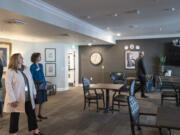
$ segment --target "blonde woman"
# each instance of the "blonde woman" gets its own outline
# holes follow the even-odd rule
[[[6,91],[5,101],[4,108],[4,112],[10,113],[10,128],[9,133],[13,135],[17,135],[18,129],[18,124],[20,113],[22,113],[26,112],[28,121],[28,125],[29,131],[33,131],[33,135],[43,135],[43,134],[39,132],[34,109],[35,109],[35,105],[34,100],[36,96],[36,90],[33,82],[31,73],[29,69],[25,66],[23,64],[23,58],[21,54],[19,53],[15,53],[17,54],[12,55],[10,59],[10,61],[6,75],[5,79]]]

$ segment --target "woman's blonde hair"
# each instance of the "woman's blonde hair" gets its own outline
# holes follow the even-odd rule
[[[8,69],[11,69],[16,71],[17,73],[18,69],[18,57],[22,54],[18,53],[16,53],[12,55],[10,59],[9,66],[8,64]],[[23,71],[25,67],[23,64],[22,67]]]

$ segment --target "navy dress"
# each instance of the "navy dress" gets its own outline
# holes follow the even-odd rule
[[[46,85],[46,82],[43,70],[43,64],[40,64],[39,62],[39,69],[38,66],[36,64],[32,64],[30,68],[30,72],[31,71],[34,82],[43,82],[44,86]],[[44,90],[40,89],[42,90],[37,90],[36,103],[37,104],[41,104],[47,101],[47,92],[44,88]]]

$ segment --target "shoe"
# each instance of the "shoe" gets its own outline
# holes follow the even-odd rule
[[[148,96],[144,95],[142,95],[141,98],[148,98]]]
[[[39,119],[36,118],[37,123],[38,122],[41,122],[42,120],[42,119],[38,117]]]
[[[39,132],[38,134],[34,133],[33,135],[45,135],[43,133]]]
[[[49,118],[44,116],[38,115],[38,118],[43,119],[47,119]]]

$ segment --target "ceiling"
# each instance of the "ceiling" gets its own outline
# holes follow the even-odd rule
[[[45,2],[49,3],[57,8],[61,9],[70,14],[100,28],[106,30],[110,31],[114,33],[121,33],[121,37],[151,36],[156,35],[163,35],[180,34],[180,7],[179,9],[180,1],[178,0],[60,0],[42,0]],[[113,16],[114,12],[118,14],[117,17]]]
[[[81,45],[86,45],[90,42],[94,44],[107,44],[107,42],[102,41],[77,33],[58,27],[27,17],[2,9],[0,9],[0,38],[6,38],[14,40],[26,41],[35,42],[50,42],[58,41],[62,43],[74,44]],[[25,21],[28,24],[20,24],[8,23],[9,20],[13,20],[11,19],[17,19]]]

